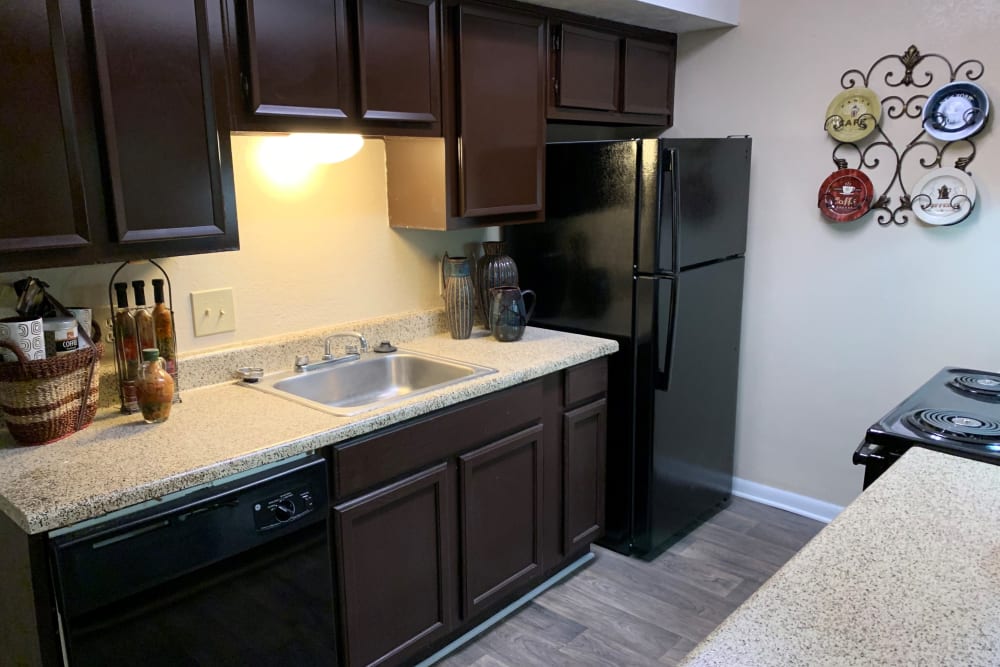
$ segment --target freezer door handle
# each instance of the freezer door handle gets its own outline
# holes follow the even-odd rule
[[[655,374],[655,387],[659,390],[668,391],[671,383],[672,370],[675,347],[675,315],[676,311],[675,296],[676,280],[658,279],[655,283],[655,289],[656,309],[655,313],[657,352],[657,368]]]

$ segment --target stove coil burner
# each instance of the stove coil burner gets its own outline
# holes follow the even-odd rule
[[[920,410],[906,415],[907,424],[922,432],[943,438],[974,444],[987,444],[1000,442],[1000,421],[978,415],[950,410]]]
[[[963,373],[952,378],[949,383],[953,387],[962,392],[979,396],[1000,399],[1000,376],[983,373]]]

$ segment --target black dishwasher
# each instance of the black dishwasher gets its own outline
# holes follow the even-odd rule
[[[332,572],[327,528],[328,498],[325,460],[312,455],[204,488],[126,515],[102,521],[53,537],[51,545],[60,626],[69,667],[129,665],[184,667],[336,665]]]

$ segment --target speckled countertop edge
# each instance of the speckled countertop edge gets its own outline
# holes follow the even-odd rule
[[[102,410],[92,426],[59,442],[39,447],[15,447],[5,432],[0,433],[0,509],[27,532],[34,534],[53,530],[190,487],[339,442],[476,397],[503,389],[617,351],[618,345],[613,341],[528,327],[522,341],[500,344],[478,329],[469,340],[452,340],[447,334],[419,337],[404,344],[404,348],[496,368],[498,372],[351,417],[341,417],[231,381],[186,391],[166,423],[146,426],[137,415],[121,415],[114,409]]]
[[[919,448],[912,448],[703,641],[681,663],[687,667],[788,666],[936,665],[991,666],[1000,664],[1000,542],[1000,467]]]

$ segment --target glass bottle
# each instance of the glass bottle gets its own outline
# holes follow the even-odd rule
[[[164,291],[164,279],[152,279],[155,305],[152,312],[156,342],[160,357],[163,361],[165,368],[174,380],[175,402],[179,402],[178,367],[176,357],[176,349],[171,310],[165,306]]]
[[[174,389],[174,382],[169,373],[165,370],[163,362],[159,357],[159,351],[155,348],[143,349],[143,362],[137,383],[137,390],[139,406],[146,423],[157,423],[165,421],[169,416],[173,401]]]
[[[150,311],[146,306],[145,289],[144,281],[140,280],[133,280],[132,285],[134,291],[136,307],[134,311],[134,317],[138,334],[138,338],[140,349],[152,348],[156,346],[153,317]]]
[[[140,362],[137,332],[135,320],[129,307],[127,290],[128,286],[126,282],[113,283],[117,298],[117,310],[114,316],[115,353],[118,362],[119,374],[119,381],[122,397],[122,411],[128,413],[139,412],[136,390],[136,383]]]

